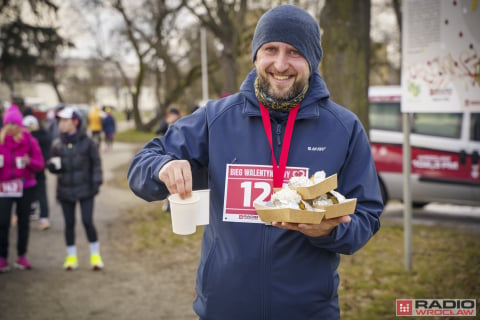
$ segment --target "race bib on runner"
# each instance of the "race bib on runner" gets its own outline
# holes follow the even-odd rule
[[[262,165],[252,165],[228,164],[226,172],[225,195],[223,213],[223,221],[229,222],[252,223],[263,223],[259,218],[253,204],[255,202],[269,201],[273,190],[273,173],[272,166]],[[289,179],[295,176],[308,176],[308,168],[294,167],[286,167],[284,178],[284,184],[287,184]]]
[[[22,197],[23,193],[23,181],[20,179],[16,179],[14,180],[0,182],[0,197]]]

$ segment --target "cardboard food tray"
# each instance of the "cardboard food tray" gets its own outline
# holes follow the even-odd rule
[[[347,215],[354,213],[357,201],[356,197],[351,199],[347,199],[343,202],[342,203],[325,206],[315,206],[315,208],[321,209],[325,210],[325,219],[329,219]]]
[[[312,200],[328,192],[337,188],[337,174],[333,174],[321,182],[311,186],[305,187],[291,187],[291,189],[295,190],[301,195],[303,200]]]
[[[281,222],[302,223],[319,224],[324,217],[325,211],[320,209],[316,209],[319,211],[310,211],[297,209],[287,208],[274,208],[259,204],[254,204],[256,211],[263,222]]]

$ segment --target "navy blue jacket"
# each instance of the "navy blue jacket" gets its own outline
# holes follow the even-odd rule
[[[111,114],[107,114],[102,120],[102,129],[104,133],[107,137],[113,136],[116,132],[116,125],[114,117]]]
[[[194,303],[194,309],[201,319],[215,320],[276,319],[339,319],[339,311],[337,295],[339,254],[351,254],[362,247],[380,227],[379,218],[383,208],[376,171],[367,137],[359,119],[351,112],[329,100],[329,93],[323,80],[317,71],[311,77],[309,90],[301,104],[296,120],[287,165],[308,168],[310,174],[323,169],[328,175],[338,173],[338,191],[349,198],[357,198],[357,207],[350,223],[338,226],[328,236],[313,238],[300,233],[261,224],[222,222],[225,186],[226,165],[230,163],[272,165],[272,153],[265,133],[253,84],[257,74],[253,70],[247,77],[238,93],[216,101],[211,101],[194,113],[175,122],[163,137],[154,138],[132,159],[128,174],[129,185],[135,194],[148,201],[160,200],[168,196],[168,191],[158,178],[159,171],[166,162],[176,159],[188,159],[195,175],[201,176],[201,170],[208,168],[208,186],[211,190],[210,221],[204,232],[196,285],[197,297]],[[288,113],[284,112],[271,112],[273,147],[278,162]],[[203,182],[196,179],[196,184],[200,186]]]

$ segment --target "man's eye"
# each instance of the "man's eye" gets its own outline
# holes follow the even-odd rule
[[[291,53],[292,56],[300,56],[301,55],[299,51],[296,50],[292,50]]]

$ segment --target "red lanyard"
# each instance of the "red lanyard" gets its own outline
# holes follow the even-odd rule
[[[296,116],[299,109],[300,103],[295,107],[290,110],[287,123],[282,146],[280,158],[280,163],[278,166],[275,156],[273,148],[272,139],[272,132],[270,118],[268,109],[264,107],[260,101],[260,106],[261,114],[265,132],[271,147],[272,153],[273,181],[273,188],[281,188],[283,184],[284,177],[290,145],[291,140]]]

